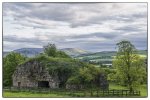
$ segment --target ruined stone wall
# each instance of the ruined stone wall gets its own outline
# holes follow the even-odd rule
[[[36,61],[29,61],[31,62],[26,62],[26,63],[19,66],[17,68],[12,77],[13,79],[13,86],[18,87],[18,86],[23,87],[38,87],[38,81],[48,81],[49,83],[50,88],[58,88],[59,84],[58,80],[56,79],[58,78],[55,78],[49,75],[48,71],[46,70],[44,66],[42,66],[42,64]]]

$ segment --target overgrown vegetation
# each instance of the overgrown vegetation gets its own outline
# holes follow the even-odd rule
[[[58,78],[60,82],[60,87],[64,88],[67,81],[70,76],[74,75],[78,72],[80,68],[90,66],[88,65],[87,64],[80,61],[68,58],[60,58],[54,57],[56,58],[45,56],[46,55],[42,55],[40,56],[39,56],[35,58],[30,59],[29,61],[34,60],[40,61],[43,65],[44,67],[45,65],[46,69],[48,69],[50,75],[52,75],[54,77],[58,77]]]

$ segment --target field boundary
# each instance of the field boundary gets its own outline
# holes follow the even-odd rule
[[[115,89],[109,90],[75,90],[59,89],[54,89],[56,90],[44,88],[40,89],[26,88],[22,89],[16,88],[12,88],[14,89],[4,89],[4,91],[17,92],[25,92],[38,93],[53,94],[67,95],[73,97],[136,97],[134,96],[138,97],[141,96],[141,92],[139,91],[132,91],[132,92],[129,90],[119,90]]]

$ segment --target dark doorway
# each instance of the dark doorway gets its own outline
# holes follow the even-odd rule
[[[20,87],[21,83],[22,82],[18,82],[18,87]]]
[[[38,87],[42,87],[49,88],[49,82],[47,81],[38,81]]]

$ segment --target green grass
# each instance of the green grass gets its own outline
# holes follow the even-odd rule
[[[117,85],[113,83],[111,83],[110,85],[109,83],[109,87],[110,91],[112,89],[123,90],[121,89],[126,89],[128,88],[118,85]]]
[[[140,57],[145,58],[148,56],[146,55],[140,55]]]
[[[141,97],[147,97],[147,91],[148,87],[146,85],[142,85],[138,87],[137,90],[141,92]],[[118,90],[127,89],[127,88],[122,86],[111,83],[109,85],[109,89],[117,89]]]
[[[61,94],[63,95],[59,94],[47,93],[40,93],[26,92],[17,92],[7,91],[3,91],[3,97],[16,97],[14,98],[19,97],[29,97],[27,98],[32,97],[38,97],[36,98],[40,97],[38,98],[42,97],[40,98],[44,97],[47,98],[45,97],[54,98],[66,97],[70,97],[66,95]]]
[[[148,96],[147,90],[148,92],[148,87],[145,85],[143,85],[141,86],[137,89],[141,91],[141,96],[146,97]]]

